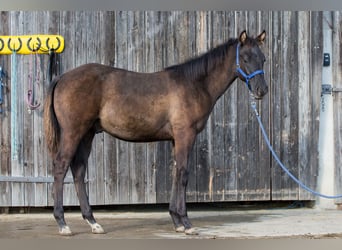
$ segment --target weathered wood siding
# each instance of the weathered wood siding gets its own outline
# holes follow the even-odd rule
[[[263,121],[276,151],[291,171],[308,185],[314,188],[316,184],[318,161],[317,145],[322,53],[322,12],[214,11],[177,11],[167,12],[145,11],[51,11],[19,12],[1,12],[0,29],[1,35],[60,34],[65,38],[65,50],[60,56],[60,73],[85,63],[97,62],[140,72],[154,72],[200,54],[238,35],[245,29],[253,36],[265,29],[268,34],[263,50],[266,56],[265,76],[269,84],[269,93],[258,106]],[[237,81],[218,101],[204,131],[198,135],[190,161],[190,177],[187,192],[189,202],[260,200],[306,200],[314,198],[302,191],[283,173],[272,159],[260,132],[258,125],[249,105],[249,94],[243,82]],[[107,204],[156,203],[168,202],[171,186],[171,142],[136,144],[114,139],[106,134],[100,134],[95,137],[86,179],[91,204]],[[5,99],[0,116],[0,140],[1,144],[0,167],[0,176],[19,177],[52,177],[52,165],[45,144],[42,123],[42,108],[28,114],[24,98],[27,88],[31,55],[17,55],[17,82],[6,81]],[[49,206],[53,204],[51,196],[52,182],[39,183],[4,181],[0,183],[0,206]],[[14,83],[18,86],[18,120],[20,131],[19,161],[11,161],[11,148],[10,91]],[[48,55],[40,55],[41,64],[36,66],[42,76],[36,87],[38,100],[42,103],[49,84],[47,80]],[[66,205],[78,205],[73,183],[66,183],[64,197]],[[11,55],[0,57],[0,65],[11,75]]]
[[[320,92],[321,88],[322,54],[322,12],[272,12],[272,36],[270,69],[271,74],[270,80],[272,85],[270,118],[273,144],[276,151],[290,171],[307,185],[314,188],[316,183],[318,159],[318,137]],[[307,199],[311,197],[307,192],[301,189],[272,161],[272,199],[276,200],[291,197],[296,197],[300,199]]]

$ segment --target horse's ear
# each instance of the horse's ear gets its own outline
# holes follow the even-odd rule
[[[244,44],[247,39],[247,35],[246,31],[242,31],[240,35],[239,40],[241,44]]]
[[[266,38],[266,31],[264,30],[257,38],[257,40],[259,44],[263,44]]]

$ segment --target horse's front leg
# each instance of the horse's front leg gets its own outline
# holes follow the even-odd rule
[[[187,186],[189,173],[188,168],[188,160],[195,138],[196,133],[187,131],[178,133],[174,140],[174,156],[175,160],[174,162],[172,178],[173,178],[171,194],[169,209],[170,214],[177,232],[184,232],[187,234],[196,234],[189,219],[187,214],[186,201],[186,188]]]

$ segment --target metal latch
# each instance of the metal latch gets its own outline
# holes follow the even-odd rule
[[[323,95],[324,94],[330,94],[335,93],[342,92],[342,88],[336,87],[332,87],[332,85],[328,84],[322,84],[322,90],[321,94]]]
[[[322,90],[321,94],[323,95],[324,94],[332,94],[332,85],[328,84],[322,84]]]

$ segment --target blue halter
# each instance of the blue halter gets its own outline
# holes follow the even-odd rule
[[[256,76],[256,75],[260,74],[264,74],[264,71],[262,70],[257,70],[248,75],[240,68],[239,59],[239,53],[240,43],[238,43],[236,51],[236,59],[237,71],[245,80],[247,86],[250,91],[251,91],[251,87],[249,83],[249,80]]]

